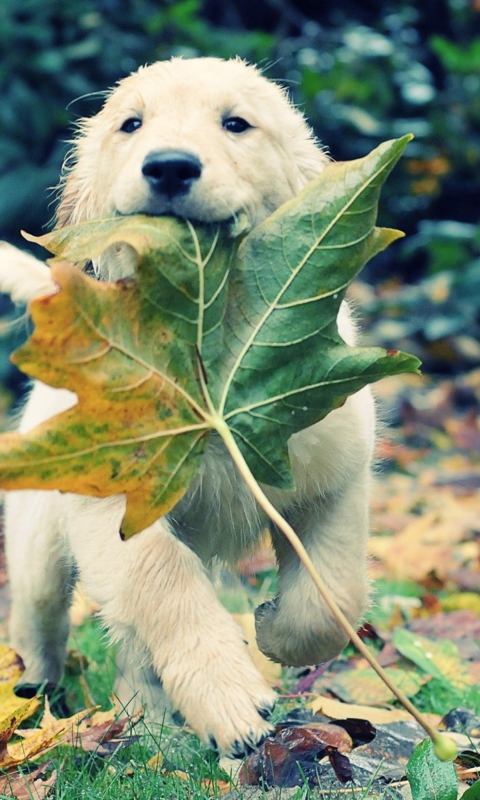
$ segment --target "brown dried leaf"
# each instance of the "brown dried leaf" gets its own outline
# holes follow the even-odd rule
[[[61,720],[57,720],[51,713],[47,699],[46,709],[40,725],[40,729],[26,729],[18,730],[17,734],[25,738],[25,746],[40,734],[47,736],[54,731],[55,739],[51,746],[64,745],[80,749],[86,752],[95,752],[99,755],[110,755],[112,751],[132,743],[132,738],[119,738],[125,731],[125,727],[135,725],[141,717],[141,711],[131,717],[124,716],[120,719],[118,706],[106,711],[101,711],[96,708],[91,708],[72,717]]]
[[[246,785],[285,786],[288,779],[287,771],[289,770],[291,759],[288,749],[280,744],[269,736],[263,743],[260,748],[246,759],[241,768],[238,774],[238,780],[240,785]]]
[[[304,753],[309,751],[316,755],[328,746],[333,747],[344,753],[351,751],[353,744],[351,738],[344,728],[331,723],[309,723],[308,725],[291,727],[285,727],[278,729],[275,735],[275,740],[285,746],[293,753]]]
[[[468,609],[462,609],[434,615],[427,618],[416,619],[409,623],[409,629],[416,633],[438,639],[447,639],[454,642],[460,638],[467,637],[473,639],[480,639],[480,620],[479,615]]]
[[[47,762],[34,771],[28,774],[18,773],[9,773],[0,778],[0,796],[8,798],[16,798],[16,800],[42,800],[50,794],[55,786],[57,778],[57,772],[55,769],[47,780],[44,777],[45,773],[51,768],[51,762]]]
[[[327,756],[338,780],[343,784],[353,780],[353,768],[348,758],[339,751],[332,747],[327,747]]]
[[[238,775],[238,779],[241,785],[251,785],[291,787],[303,785],[305,781],[311,786],[316,783],[317,777],[318,760],[330,752],[349,752],[353,745],[351,737],[344,728],[328,723],[312,723],[304,725],[280,727],[276,729],[274,736],[268,737],[258,750],[246,759]]]
[[[335,724],[345,730],[350,737],[354,748],[370,742],[374,740],[376,735],[376,729],[368,720],[357,718],[348,718],[344,720],[336,720]]]

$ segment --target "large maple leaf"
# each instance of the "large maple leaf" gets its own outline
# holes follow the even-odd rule
[[[336,318],[347,287],[368,259],[403,234],[375,227],[380,188],[409,141],[408,137],[385,143],[361,160],[329,165],[319,177],[244,238],[231,239],[222,227],[194,228],[191,223],[169,218],[134,217],[103,220],[56,231],[38,240],[58,256],[51,267],[60,291],[30,304],[35,330],[29,341],[15,354],[15,361],[28,375],[77,393],[78,405],[27,433],[0,436],[0,485],[6,488],[51,488],[97,496],[126,492],[128,509],[121,529],[128,537],[171,509],[195,475],[210,431],[217,430],[222,436],[228,426],[255,478],[270,485],[293,489],[287,446],[290,436],[316,422],[364,386],[387,375],[418,370],[417,358],[377,348],[348,347],[337,333]],[[139,259],[135,278],[113,284],[94,281],[66,262],[81,264],[118,245],[131,246]]]

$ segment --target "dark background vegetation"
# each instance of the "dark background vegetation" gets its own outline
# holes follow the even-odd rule
[[[385,189],[379,222],[405,230],[407,237],[366,267],[359,297],[372,342],[399,346],[423,356],[427,370],[446,374],[480,365],[480,24],[480,0],[362,0],[337,0],[334,4],[308,0],[231,0],[0,0],[0,237],[25,246],[18,233],[22,228],[39,235],[53,214],[48,188],[56,185],[75,118],[95,113],[103,102],[97,94],[142,64],[176,55],[240,56],[262,64],[268,77],[284,81],[335,160],[361,157],[381,141],[412,131],[416,137]],[[3,357],[0,375],[11,386],[18,379]],[[0,345],[4,354],[19,334],[8,332]]]

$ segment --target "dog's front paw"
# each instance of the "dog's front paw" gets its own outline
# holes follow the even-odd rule
[[[274,701],[265,699],[265,704],[252,709],[252,717],[248,720],[244,708],[242,715],[235,719],[231,716],[232,708],[228,708],[228,718],[225,714],[221,731],[217,731],[216,735],[210,733],[208,737],[209,744],[221,754],[233,758],[244,758],[256,750],[273,730],[273,726],[269,723],[268,718],[274,709]]]
[[[176,706],[202,741],[218,750],[220,754],[236,757],[242,757],[253,751],[273,729],[268,718],[274,706],[276,695],[252,663],[245,648],[233,659],[221,658],[210,664],[208,672],[190,671],[181,682],[177,673],[173,686],[170,680],[169,670],[164,671],[162,679]]]

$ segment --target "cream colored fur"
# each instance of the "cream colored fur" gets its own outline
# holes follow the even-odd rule
[[[234,562],[256,539],[266,523],[221,444],[212,436],[199,476],[174,511],[128,542],[121,542],[118,531],[125,507],[122,495],[103,500],[54,492],[12,492],[7,499],[7,551],[12,591],[11,640],[27,664],[23,684],[57,683],[63,671],[71,587],[76,570],[100,611],[113,639],[122,644],[117,691],[130,709],[146,699],[151,720],[161,718],[170,700],[204,741],[215,743],[222,752],[239,755],[255,745],[271,729],[266,718],[275,696],[252,663],[237,625],[217,600],[206,567],[213,556]],[[61,226],[111,214],[174,214],[196,220],[228,220],[253,226],[294,195],[325,166],[327,159],[301,115],[290,105],[283,90],[240,61],[174,59],[141,69],[115,87],[98,115],[81,123],[78,138],[63,177],[57,225]],[[293,524],[344,613],[355,624],[367,604],[366,555],[370,469],[374,437],[374,413],[370,392],[365,388],[320,423],[290,438],[290,452],[298,489],[295,494],[268,489],[268,494]],[[337,654],[347,641],[287,543],[274,531],[279,567],[279,597],[257,610],[257,634],[261,649],[276,661],[297,665],[319,663]],[[20,301],[55,289],[44,265],[5,246],[0,251],[0,285]],[[142,171],[146,158],[173,150],[188,154],[201,163],[201,171],[186,191],[170,196],[153,190]],[[76,402],[75,394],[36,383],[25,409],[19,430],[26,431]],[[127,248],[110,251],[95,267],[100,279],[117,279],[133,271]],[[356,336],[346,306],[338,317],[341,335],[352,344]],[[251,127],[233,132],[225,121],[233,117],[245,119]],[[140,120],[129,133],[121,129],[126,119]]]

